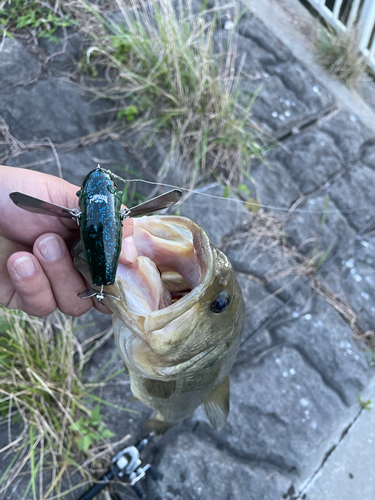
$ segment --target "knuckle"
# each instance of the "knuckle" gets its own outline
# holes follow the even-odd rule
[[[23,305],[22,309],[29,314],[34,316],[41,317],[46,316],[54,312],[56,308],[56,304],[53,297],[52,293],[48,290],[35,291],[28,290],[26,291],[18,291]]]
[[[70,316],[74,317],[78,317],[88,312],[91,308],[91,304],[86,305],[82,306],[78,304],[74,304],[74,305],[59,306],[59,310],[64,314],[70,315]]]
[[[43,317],[48,315],[54,312],[56,308],[56,307],[51,306],[47,306],[39,304],[35,305],[31,304],[33,305],[27,305],[22,309],[28,314],[38,317]]]

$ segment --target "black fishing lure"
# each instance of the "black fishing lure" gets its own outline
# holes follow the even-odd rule
[[[99,166],[85,177],[81,189],[77,192],[80,210],[67,208],[44,201],[19,192],[14,192],[9,195],[13,202],[22,209],[40,214],[74,219],[80,227],[80,232],[83,248],[88,264],[93,286],[101,286],[100,290],[88,289],[78,294],[79,298],[87,298],[95,296],[100,303],[104,299],[103,286],[114,284],[122,243],[122,223],[128,218],[149,213],[166,208],[174,204],[180,199],[182,192],[178,190],[173,190],[145,202],[130,209],[121,209],[122,192],[117,189],[115,178],[125,181],[109,171]]]
[[[87,260],[93,285],[97,286],[112,285],[115,281],[118,262],[121,250],[122,238],[122,221],[126,218],[122,215],[121,208],[122,193],[118,189],[111,174],[101,168],[97,168],[89,173],[84,179],[81,190],[77,192],[81,213],[79,223],[83,250]]]

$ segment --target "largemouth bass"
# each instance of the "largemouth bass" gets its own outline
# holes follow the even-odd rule
[[[148,427],[161,433],[177,422],[189,417],[199,405],[203,404],[208,418],[215,429],[223,428],[229,413],[229,373],[239,347],[245,316],[245,307],[240,288],[233,269],[227,257],[211,243],[207,234],[202,228],[187,218],[175,216],[152,216],[134,219],[134,240],[138,253],[137,263],[132,266],[119,264],[115,284],[104,288],[106,296],[103,302],[113,313],[113,327],[116,343],[129,374],[133,395],[144,404],[157,412],[155,419],[149,421]],[[76,268],[83,274],[90,285],[90,274],[82,251],[77,246],[74,252]]]

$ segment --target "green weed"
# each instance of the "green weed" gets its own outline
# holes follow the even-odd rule
[[[77,439],[78,450],[87,452],[91,445],[100,441],[104,438],[109,438],[114,436],[114,433],[105,428],[103,421],[104,417],[100,413],[100,405],[98,404],[91,412],[90,418],[85,418],[82,414],[77,422],[70,424],[69,429],[76,432],[80,435]]]
[[[230,187],[227,185],[225,185],[223,193],[223,198],[227,199],[228,197],[229,199],[230,191]]]
[[[315,256],[314,263],[315,268],[318,270],[322,267],[328,258],[332,250],[333,246],[333,244],[331,244],[328,248],[328,249],[323,252],[321,252],[318,259],[315,257],[317,257],[317,253]]]
[[[358,394],[358,398],[361,408],[365,410],[370,410],[372,409],[371,404],[371,400],[367,400],[367,401],[362,400],[361,396],[359,395]]]
[[[19,311],[11,311],[0,307],[0,410],[3,422],[7,424],[10,436],[14,425],[22,423],[24,429],[0,451],[14,452],[14,458],[0,481],[0,495],[6,492],[12,483],[25,469],[29,469],[30,479],[27,489],[32,491],[33,498],[36,499],[37,486],[41,490],[40,479],[44,470],[52,471],[52,481],[42,489],[50,492],[61,493],[61,479],[71,465],[77,466],[86,457],[94,458],[93,447],[100,445],[102,450],[107,446],[105,440],[113,435],[105,426],[98,404],[92,411],[90,403],[108,404],[93,394],[100,382],[83,383],[82,374],[86,359],[92,354],[92,348],[85,356],[75,337],[71,319],[59,313],[55,313],[51,318],[43,320],[31,317]],[[85,476],[90,475],[90,470],[86,467],[81,471]],[[107,381],[100,380],[101,385]]]
[[[93,77],[97,77],[99,74],[98,68],[95,65],[88,63],[86,57],[83,57],[79,63],[79,68],[81,72],[81,73],[92,76]]]
[[[119,120],[124,119],[128,122],[133,122],[138,114],[139,114],[139,111],[137,107],[133,105],[131,105],[127,107],[118,111],[115,117]]]
[[[259,198],[255,198],[251,196],[251,192],[249,188],[244,184],[239,184],[237,190],[238,193],[241,198],[245,200],[245,208],[250,211],[255,216],[261,207],[261,202]]]
[[[48,37],[58,42],[59,40],[51,35],[60,27],[65,27],[73,25],[73,20],[68,16],[63,14],[60,9],[56,11],[51,7],[50,8],[36,0],[7,0],[0,3],[0,34],[5,33],[11,36],[11,33],[26,28],[34,31],[38,37]]]
[[[236,187],[230,187],[227,183],[223,190],[223,198],[229,198],[232,191],[234,193],[244,200],[244,207],[255,215],[261,207],[261,202],[259,199],[255,199],[251,196],[251,192],[246,184],[240,184]]]
[[[238,191],[241,193],[242,193],[247,197],[249,197],[251,193],[248,187],[244,184],[240,184],[238,187]]]

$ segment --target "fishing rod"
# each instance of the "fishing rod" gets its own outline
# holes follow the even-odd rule
[[[155,435],[155,433],[151,432],[134,446],[127,447],[117,453],[113,458],[108,472],[100,478],[98,483],[96,484],[82,496],[77,500],[91,500],[117,476],[122,482],[129,483],[131,487],[138,497],[142,499],[146,497],[144,492],[138,483],[142,479],[146,477],[148,473],[154,481],[159,478],[159,473],[156,468],[149,464],[143,465],[140,456],[141,451],[146,448]]]

